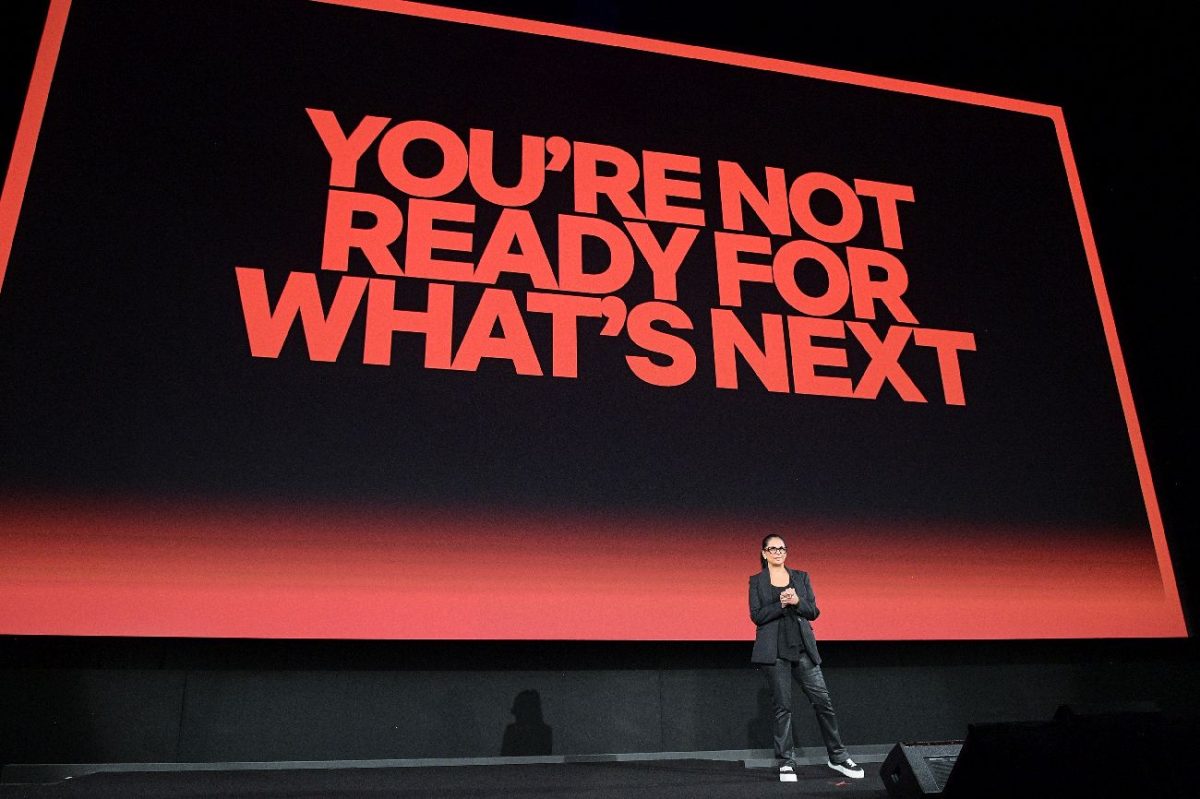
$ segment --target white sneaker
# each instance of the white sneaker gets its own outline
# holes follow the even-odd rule
[[[792,761],[786,761],[779,769],[779,778],[781,782],[796,782],[797,778],[795,771],[794,765]]]
[[[833,769],[853,779],[859,779],[864,778],[865,773],[862,767],[856,764],[852,759],[848,758],[838,764],[828,760],[828,766]]]

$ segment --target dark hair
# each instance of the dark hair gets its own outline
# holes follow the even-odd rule
[[[767,534],[762,540],[760,550],[765,550],[770,539],[774,538],[778,538],[783,541],[782,537],[776,534]],[[761,568],[767,568],[767,562],[765,558],[760,555]]]

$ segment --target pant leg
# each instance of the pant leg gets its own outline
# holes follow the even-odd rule
[[[836,763],[844,761],[848,756],[839,734],[837,721],[829,691],[826,685],[820,666],[813,663],[807,653],[802,653],[799,661],[794,665],[792,672],[813,707],[830,760]]]
[[[778,658],[774,665],[763,665],[762,669],[770,687],[774,720],[774,752],[776,757],[782,760],[794,759],[795,747],[793,736],[792,713],[792,662]]]

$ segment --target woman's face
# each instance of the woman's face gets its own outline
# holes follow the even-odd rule
[[[767,541],[766,545],[762,551],[762,555],[770,566],[782,566],[786,560],[787,554],[786,545],[782,539],[774,535]]]

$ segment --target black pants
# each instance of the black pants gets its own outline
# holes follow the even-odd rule
[[[802,653],[798,662],[778,658],[773,666],[762,666],[771,688],[775,723],[774,728],[775,756],[786,761],[796,758],[797,742],[792,720],[792,680],[798,682],[813,708],[831,761],[838,763],[847,759],[847,753],[839,734],[837,722],[830,696],[820,666],[816,665],[806,653]]]

